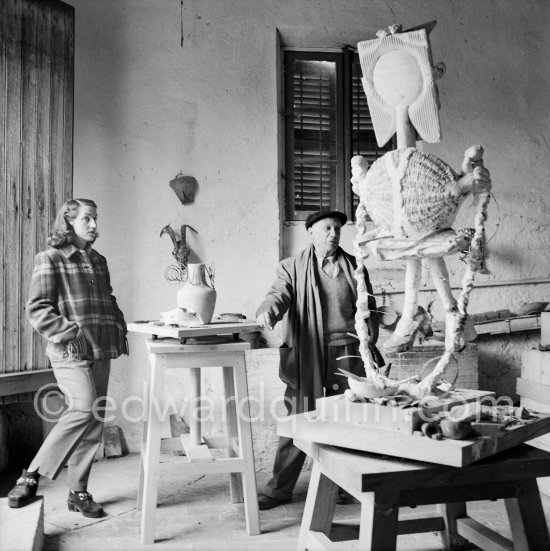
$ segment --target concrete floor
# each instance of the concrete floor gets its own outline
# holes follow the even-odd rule
[[[187,477],[177,463],[166,464],[161,467],[156,527],[156,541],[154,545],[141,546],[139,542],[140,515],[135,508],[139,459],[138,455],[129,455],[121,458],[105,460],[94,464],[90,481],[89,490],[97,501],[104,505],[107,516],[101,519],[87,519],[76,513],[68,511],[66,505],[67,490],[64,483],[65,472],[54,482],[41,478],[39,490],[45,501],[45,551],[148,550],[195,550],[199,551],[232,550],[286,551],[295,549],[308,484],[309,472],[302,472],[292,503],[260,513],[262,535],[248,536],[245,529],[243,504],[230,504],[227,478],[222,475],[209,475],[197,477]],[[502,502],[478,502],[469,506],[469,514],[507,537],[510,533]],[[439,535],[435,533],[398,536],[398,550],[429,551],[443,549]],[[348,524],[359,516],[359,505],[337,506],[336,520]],[[4,497],[14,481],[3,474],[0,495]],[[547,521],[550,521],[550,498],[542,494]],[[268,478],[267,474],[259,473],[257,488],[261,489]],[[433,509],[430,507],[419,507],[414,512]],[[173,460],[173,457],[163,456],[164,460]]]

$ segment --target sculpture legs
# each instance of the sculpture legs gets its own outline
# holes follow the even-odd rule
[[[418,306],[418,290],[420,286],[421,278],[421,259],[407,259],[406,264],[405,287],[404,303],[402,315],[395,329],[393,334],[384,344],[384,349],[389,352],[402,352],[408,349],[412,346],[419,324],[414,318],[416,314]]]

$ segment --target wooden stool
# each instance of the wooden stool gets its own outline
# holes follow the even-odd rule
[[[550,549],[550,539],[537,485],[536,478],[550,476],[550,454],[527,445],[522,445],[468,466],[460,468],[388,458],[384,456],[347,450],[295,440],[295,444],[312,457],[314,462],[298,543],[298,550],[338,549],[347,551],[351,549],[386,551],[395,549],[397,535],[433,531],[441,531],[446,549],[457,549],[463,547],[467,540],[483,549],[537,551]],[[359,539],[354,541],[334,542],[329,538],[338,490],[341,486],[361,503]],[[466,515],[466,501],[493,500],[504,498],[514,543]],[[398,521],[399,506],[438,504],[437,513],[431,517],[412,515],[405,520]]]
[[[188,460],[181,463],[184,474],[207,473],[230,473],[231,502],[244,502],[247,532],[251,535],[260,534],[260,526],[248,399],[248,390],[245,360],[245,350],[250,348],[249,343],[241,341],[207,345],[203,344],[182,345],[177,341],[147,340],[150,365],[147,388],[146,419],[143,428],[137,510],[142,510],[141,527],[141,544],[153,543],[154,539],[162,421],[160,414],[162,410],[165,370],[171,368],[190,369],[190,392],[191,406],[200,405],[200,368],[222,366],[224,387],[227,438],[209,438],[210,449],[202,440],[200,417],[193,414],[190,428],[191,432],[180,437],[163,440],[163,449],[183,448]],[[225,449],[227,457],[213,457],[210,451],[212,447]]]

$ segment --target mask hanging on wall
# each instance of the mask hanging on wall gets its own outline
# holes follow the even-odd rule
[[[195,196],[198,186],[197,180],[192,176],[186,176],[180,171],[177,176],[169,182],[170,187],[173,189],[181,203],[185,205],[194,202]]]

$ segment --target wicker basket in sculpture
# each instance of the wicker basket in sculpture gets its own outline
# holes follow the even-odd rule
[[[360,187],[360,194],[367,211],[375,224],[383,230],[396,236],[396,220],[400,220],[401,236],[418,238],[440,230],[450,228],[456,216],[460,205],[456,174],[445,162],[433,155],[412,149],[390,151],[373,163]]]

